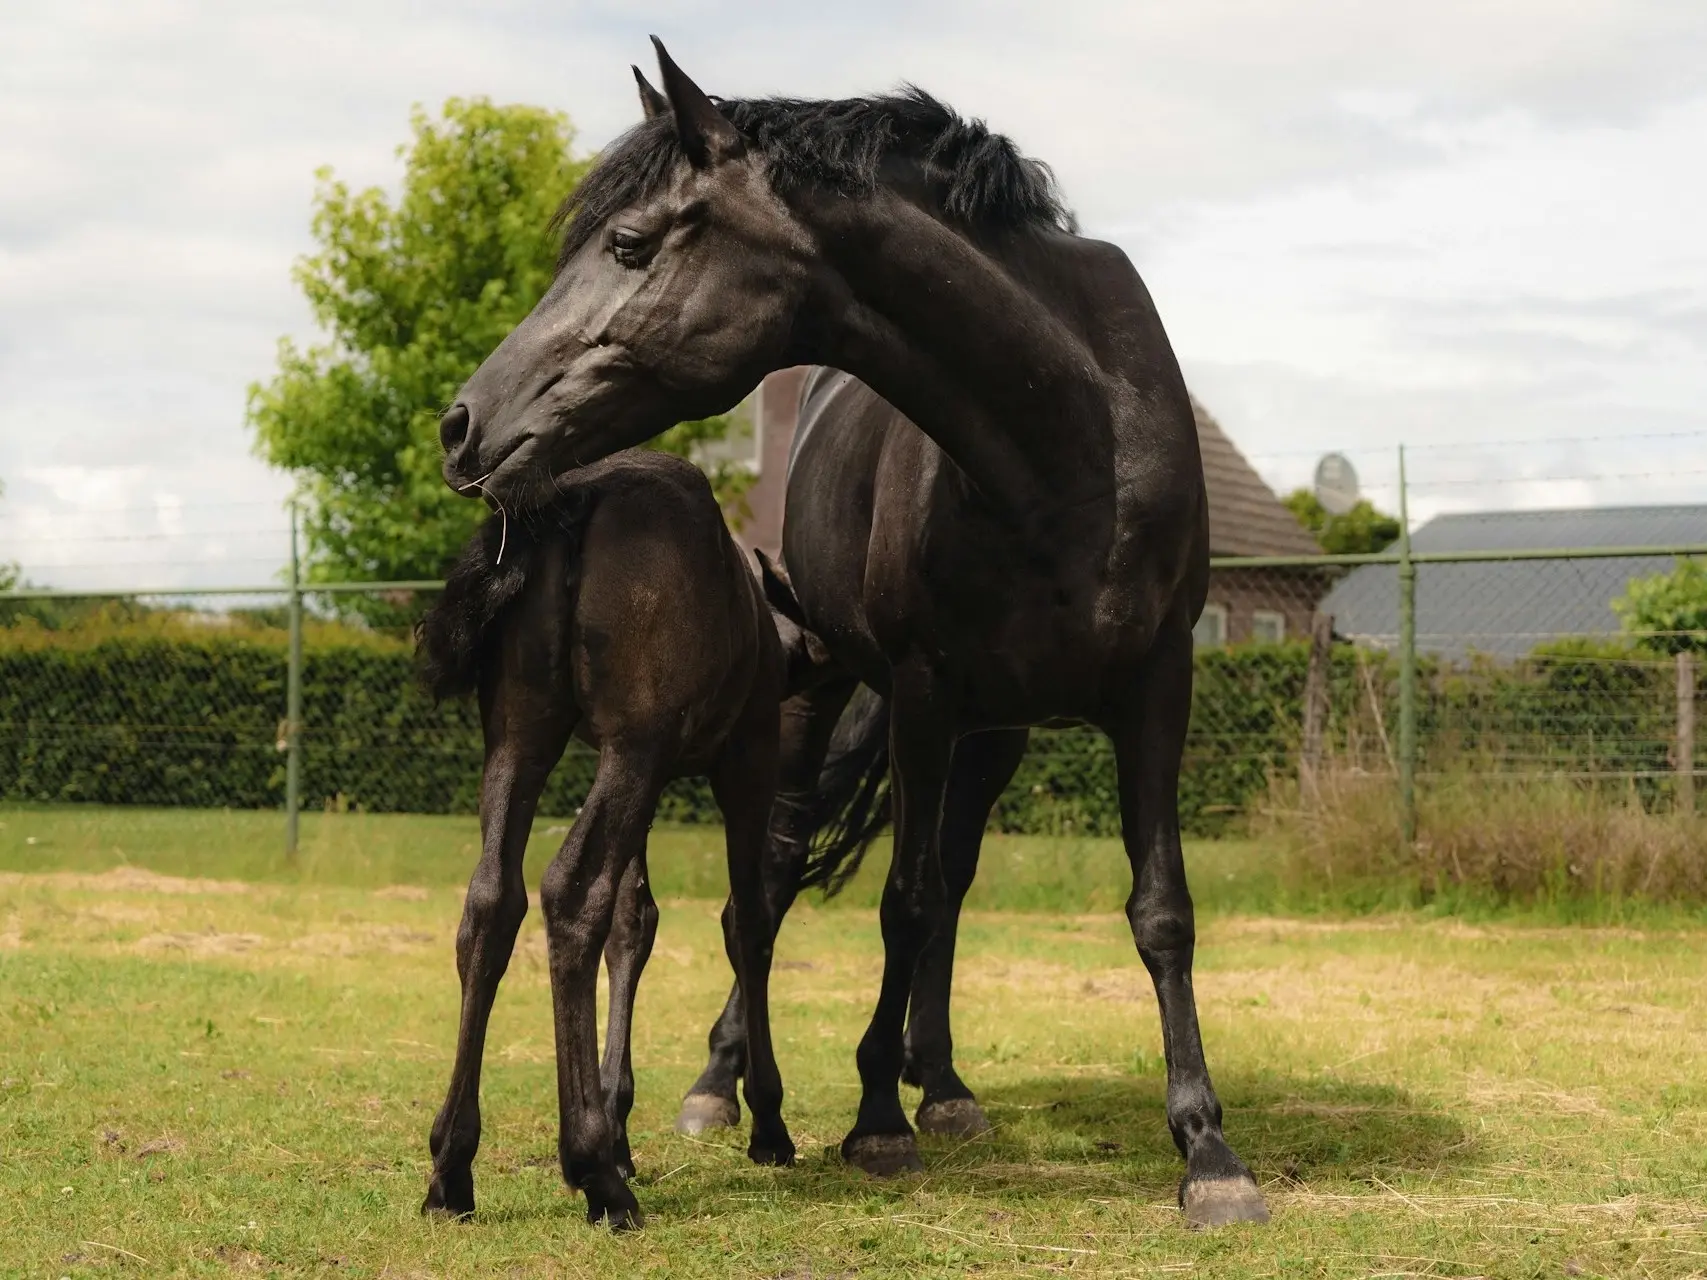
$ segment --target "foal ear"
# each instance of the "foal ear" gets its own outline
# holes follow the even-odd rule
[[[779,565],[774,564],[764,552],[755,548],[753,553],[759,565],[760,578],[767,603],[774,611],[803,628],[807,626],[804,612],[797,599],[784,569]]]
[[[683,151],[696,168],[705,168],[717,163],[738,158],[745,153],[745,143],[740,133],[722,114],[711,100],[675,63],[657,36],[651,36],[657,53],[665,97],[673,113]]]
[[[630,66],[636,81],[644,118],[648,120],[669,113],[671,109],[669,101],[648,82],[638,66]]]

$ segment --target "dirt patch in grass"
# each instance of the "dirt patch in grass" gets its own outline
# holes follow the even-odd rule
[[[317,932],[301,936],[290,941],[288,945],[291,950],[321,955],[350,956],[378,950],[394,953],[404,953],[441,941],[434,933],[404,926],[374,925],[354,930]]]
[[[0,885],[38,886],[106,893],[146,893],[170,895],[243,894],[250,892],[251,886],[245,882],[171,876],[133,867],[119,867],[100,874],[85,874],[65,872],[41,873],[0,872]]]
[[[373,896],[378,899],[386,900],[425,901],[429,896],[429,890],[424,887],[412,885],[393,885],[374,891]]]
[[[186,952],[197,957],[208,957],[243,953],[265,946],[268,940],[260,934],[209,931],[200,933],[171,932],[150,934],[138,939],[134,945],[136,950],[146,952],[172,950]]]

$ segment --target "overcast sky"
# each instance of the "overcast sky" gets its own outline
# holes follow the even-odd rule
[[[1426,6],[1292,0],[956,2],[868,0],[859,5],[493,0],[478,5],[360,0],[295,4],[61,0],[0,10],[0,543],[0,557],[57,586],[272,581],[281,563],[284,481],[255,460],[242,416],[246,385],[270,374],[279,336],[314,336],[288,270],[306,250],[314,168],[327,162],[352,183],[395,185],[410,105],[475,93],[566,110],[590,152],[637,117],[628,63],[647,59],[652,30],[711,93],[840,96],[915,81],[1052,163],[1087,232],[1121,243],[1147,278],[1192,385],[1274,485],[1301,483],[1324,449],[1349,453],[1376,499],[1391,502],[1395,446],[1412,445],[1413,511],[1707,500],[1707,5],[1698,0],[1438,0]]]

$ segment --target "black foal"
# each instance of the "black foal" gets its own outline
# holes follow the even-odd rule
[[[477,690],[486,747],[481,796],[482,853],[470,883],[456,947],[463,1005],[448,1095],[431,1131],[432,1175],[423,1211],[466,1217],[474,1208],[472,1165],[480,1137],[479,1078],[488,1017],[527,906],[522,859],[539,796],[573,733],[600,750],[595,779],[579,815],[541,882],[554,1008],[563,1177],[587,1196],[589,1221],[621,1228],[640,1224],[625,1127],[634,1092],[629,1046],[636,988],[655,936],[657,909],[647,884],[646,837],[662,787],[678,775],[706,775],[726,821],[731,896],[723,916],[725,944],[747,1006],[745,1097],[753,1119],[749,1157],[763,1164],[791,1164],[795,1151],[781,1116],[782,1086],[771,1047],[767,991],[773,933],[760,879],[766,829],[777,785],[779,710],[790,667],[814,645],[786,618],[773,619],[765,594],[787,591],[779,581],[761,584],[730,537],[709,485],[692,465],[661,453],[634,451],[561,476],[556,500],[522,520],[492,516],[466,548],[417,636],[431,687],[441,697]],[[609,972],[610,1006],[604,1058],[598,1062],[595,986],[601,951]]]

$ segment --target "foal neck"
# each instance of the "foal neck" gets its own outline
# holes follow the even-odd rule
[[[990,500],[1017,514],[1077,502],[1109,489],[1112,445],[1108,383],[1087,340],[1072,325],[1065,289],[1050,288],[1047,250],[1036,231],[1009,232],[978,242],[894,192],[880,191],[868,199],[827,201],[814,211],[831,276],[822,300],[828,349],[820,359],[859,377],[921,428]]]

